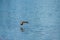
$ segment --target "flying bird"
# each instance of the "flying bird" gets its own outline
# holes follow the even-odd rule
[[[19,24],[21,25],[25,25],[23,24],[28,23],[28,21],[23,21]]]

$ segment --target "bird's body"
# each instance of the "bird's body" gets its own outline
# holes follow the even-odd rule
[[[20,25],[23,25],[25,23],[29,23],[26,21],[22,21]]]

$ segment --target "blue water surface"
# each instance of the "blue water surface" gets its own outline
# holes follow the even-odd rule
[[[0,0],[0,40],[60,40],[60,0]],[[20,22],[22,21],[28,21],[29,23],[28,24],[24,24],[23,27],[25,29],[24,32],[21,32],[20,27],[21,27]]]

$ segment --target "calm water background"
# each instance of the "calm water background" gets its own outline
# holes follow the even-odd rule
[[[0,0],[0,40],[60,40],[60,0]],[[23,20],[24,21],[28,21],[29,23],[24,25],[23,27],[25,28],[25,31],[23,32],[22,33],[20,29],[21,25],[19,23]]]

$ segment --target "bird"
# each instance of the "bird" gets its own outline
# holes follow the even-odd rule
[[[23,21],[19,24],[21,25],[20,29],[23,33],[25,30],[23,27],[24,23],[28,23],[28,21]]]
[[[24,25],[24,23],[28,23],[28,21],[23,21],[19,24],[22,25]]]

